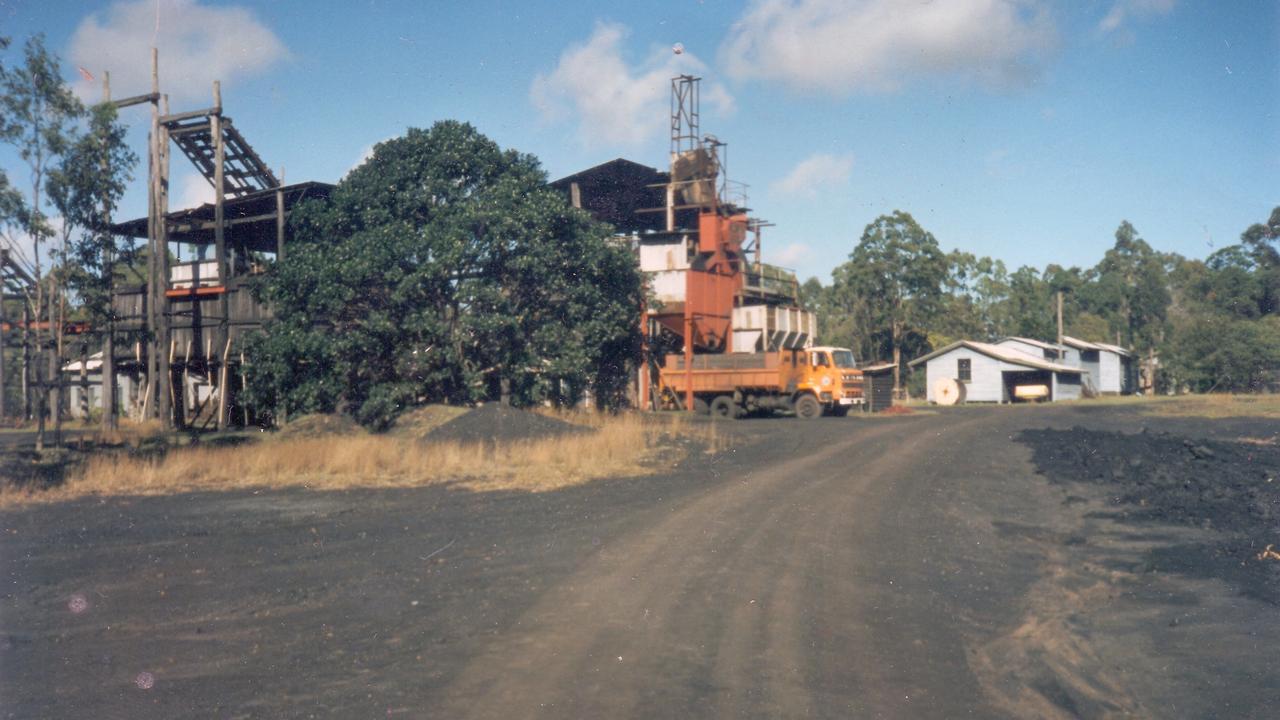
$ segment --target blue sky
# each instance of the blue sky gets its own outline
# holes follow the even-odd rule
[[[221,77],[225,110],[262,157],[293,180],[337,181],[379,141],[447,117],[469,121],[502,145],[538,155],[552,179],[619,156],[661,168],[666,162],[668,77],[680,71],[703,76],[703,131],[728,142],[730,178],[747,183],[754,213],[778,224],[765,235],[765,259],[829,281],[829,270],[846,259],[867,222],[896,208],[911,212],[943,244],[1017,265],[1093,265],[1111,245],[1116,225],[1127,218],[1154,247],[1198,258],[1231,243],[1280,200],[1280,3],[1190,0],[958,0],[912,3],[890,0],[763,0],[741,3],[689,0],[653,3],[551,2],[206,2],[171,0],[105,3],[0,0],[0,33],[19,42],[38,31],[62,57],[69,81],[110,69],[117,97],[147,91],[147,47],[159,37],[162,83],[175,112],[209,105],[209,81]],[[174,202],[207,198],[208,186],[177,158],[174,175]],[[146,197],[137,181],[120,215],[143,215]],[[138,152],[144,150],[146,114],[127,113]],[[0,150],[0,161],[19,185],[25,178],[10,154]]]

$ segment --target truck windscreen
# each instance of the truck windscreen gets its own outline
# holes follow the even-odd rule
[[[847,350],[837,350],[832,353],[835,366],[841,368],[855,368],[856,364],[854,356],[852,352]]]

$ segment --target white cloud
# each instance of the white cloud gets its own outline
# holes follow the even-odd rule
[[[1111,33],[1121,29],[1128,20],[1167,14],[1173,10],[1177,0],[1117,0],[1109,11],[1099,23],[1098,28],[1102,33]]]
[[[214,187],[202,174],[190,173],[182,176],[175,185],[178,189],[177,193],[171,193],[170,210],[173,211],[193,208],[203,204],[214,203]]]
[[[222,80],[224,92],[239,79],[261,73],[289,55],[281,40],[247,8],[230,5],[208,7],[194,0],[135,0],[115,3],[102,13],[93,13],[82,20],[70,39],[69,62],[94,74],[97,80],[77,79],[75,91],[88,102],[101,99],[101,71],[110,71],[113,97],[125,97],[151,91],[150,47],[158,47],[160,89],[178,104],[197,103],[202,107],[212,104],[212,80]]]
[[[798,242],[785,245],[775,253],[771,253],[773,258],[773,263],[786,267],[793,267],[808,258],[811,253],[811,249],[807,244]]]
[[[817,153],[800,162],[784,177],[773,184],[773,190],[783,194],[814,197],[820,187],[847,183],[855,160],[851,154],[837,155]]]
[[[670,78],[683,73],[696,74],[705,71],[706,66],[691,52],[674,53],[671,48],[654,48],[640,65],[631,66],[622,57],[622,46],[628,31],[619,24],[600,23],[585,43],[572,45],[563,52],[555,69],[548,74],[539,74],[532,83],[529,98],[547,121],[562,121],[573,115],[579,116],[579,135],[587,145],[613,144],[636,145],[661,134],[668,126]],[[706,82],[701,97],[722,115],[732,112],[734,105],[732,96],[722,86]]]
[[[802,90],[840,95],[858,91],[894,91],[916,78],[938,75],[967,77],[999,85],[1022,80],[1032,74],[1039,56],[1054,46],[1056,35],[1047,13],[1036,0],[953,0],[909,3],[898,0],[757,0],[732,27],[719,53],[723,65],[733,77],[780,82]]]

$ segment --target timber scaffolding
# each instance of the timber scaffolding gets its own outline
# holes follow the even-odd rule
[[[251,293],[252,278],[285,255],[289,214],[304,199],[327,198],[333,186],[312,181],[286,186],[259,156],[223,112],[220,83],[214,80],[210,108],[170,114],[167,95],[160,93],[157,53],[152,49],[152,92],[116,102],[116,106],[151,104],[151,123],[148,146],[148,216],[110,226],[114,234],[147,240],[146,282],[114,287],[112,294],[114,328],[105,330],[110,359],[104,371],[141,379],[140,397],[132,398],[138,417],[159,419],[166,427],[225,428],[230,424],[254,422],[250,409],[236,398],[245,385],[243,339],[272,315]],[[171,147],[176,146],[212,186],[214,201],[195,208],[169,212]]]

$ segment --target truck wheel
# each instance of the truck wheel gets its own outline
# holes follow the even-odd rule
[[[832,409],[832,414],[836,417],[845,417],[849,414],[850,406],[845,405],[841,406],[837,406]]]
[[[693,401],[693,410],[696,414],[703,415],[707,415],[709,411],[709,406],[705,399],[697,397],[695,397]]]
[[[741,410],[729,395],[723,395],[715,398],[712,402],[710,408],[710,412],[713,417],[725,419],[735,419],[739,418],[741,414]]]
[[[811,395],[805,394],[795,400],[793,407],[796,417],[808,420],[817,418],[822,415],[822,407],[815,397]]]

